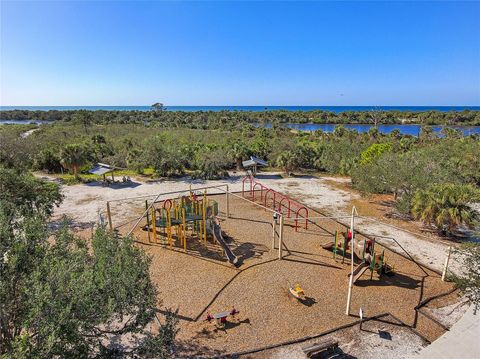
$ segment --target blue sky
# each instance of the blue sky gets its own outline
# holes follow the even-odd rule
[[[480,2],[232,2],[70,2],[10,2],[1,0],[0,105],[147,105],[159,101],[169,105],[480,105]]]

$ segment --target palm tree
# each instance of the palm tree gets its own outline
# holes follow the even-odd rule
[[[240,141],[238,141],[234,143],[233,144],[230,150],[232,155],[235,159],[237,171],[242,169],[242,160],[250,154],[250,150],[249,149],[245,143]]]
[[[87,151],[84,145],[78,144],[69,144],[64,147],[61,153],[61,164],[66,168],[73,171],[75,178],[79,179],[78,173],[79,169],[86,163],[87,155]]]
[[[294,170],[298,168],[298,156],[292,151],[288,151],[288,150],[280,153],[278,157],[276,162],[278,167],[281,167],[287,175],[289,174]]]
[[[450,232],[459,225],[464,224],[471,227],[478,218],[478,213],[469,205],[480,199],[480,191],[471,185],[445,184],[439,185],[435,185],[426,190],[417,190],[413,199],[412,213],[416,219],[420,219],[426,223],[435,225],[438,228]]]

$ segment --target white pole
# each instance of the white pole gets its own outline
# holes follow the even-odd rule
[[[283,239],[283,220],[284,222],[283,216],[284,215],[280,214],[280,221],[279,238],[279,259],[282,259],[282,255]]]
[[[449,262],[451,254],[452,248],[450,245],[447,256],[445,260],[444,268],[442,274],[442,281],[445,281],[447,272],[448,270]]]
[[[273,217],[272,228],[273,226],[272,241],[272,249],[275,249],[276,230],[276,212]]]
[[[227,183],[226,188],[226,217],[228,218],[230,217],[229,204],[229,187]]]
[[[352,211],[350,228],[351,236],[351,242],[350,246],[351,254],[351,271],[350,275],[348,291],[347,300],[346,315],[350,315],[351,297],[353,285],[354,260],[354,247],[355,243],[354,242],[354,218],[356,210],[355,206],[353,206]]]

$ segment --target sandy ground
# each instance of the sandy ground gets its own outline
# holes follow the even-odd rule
[[[176,251],[168,251],[157,245],[148,245],[146,236],[138,227],[134,235],[143,236],[144,247],[153,257],[152,278],[161,290],[162,307],[180,308],[181,324],[180,340],[189,351],[216,354],[244,350],[316,334],[336,326],[350,323],[356,318],[344,316],[345,278],[350,266],[333,261],[329,253],[318,253],[318,239],[325,241],[330,240],[332,231],[343,227],[331,220],[317,220],[317,225],[297,234],[287,223],[286,244],[297,251],[289,254],[291,260],[276,261],[277,252],[271,250],[271,214],[263,210],[246,218],[240,208],[236,219],[222,222],[222,228],[237,242],[236,253],[247,259],[240,271],[230,268],[216,245],[201,245],[189,244],[189,255]],[[54,212],[56,221],[65,215],[72,218],[74,227],[81,229],[91,228],[106,211],[106,202],[110,200],[115,227],[119,226],[122,232],[127,231],[142,212],[145,199],[153,199],[156,194],[206,186],[229,185],[231,191],[242,191],[242,176],[233,175],[226,181],[203,181],[186,179],[143,182],[135,179],[132,184],[121,184],[105,187],[98,183],[61,187],[66,199]],[[417,325],[430,340],[436,339],[443,331],[421,316],[416,316],[413,308],[421,299],[447,290],[451,285],[440,281],[437,274],[424,270],[391,252],[388,256],[397,269],[393,280],[381,281],[374,279],[374,287],[369,279],[362,280],[354,293],[352,310],[358,312],[360,302],[369,315],[390,312],[409,325]],[[306,177],[284,179],[272,173],[260,175],[258,179],[267,186],[291,196],[325,214],[337,216],[348,215],[348,206],[358,198],[358,194],[331,185],[332,181],[344,182],[349,180],[326,177],[322,178]],[[402,252],[401,246],[420,262],[441,271],[448,246],[440,242],[436,243],[415,234],[372,219],[357,218],[356,226],[360,231],[375,236],[394,237],[398,243],[391,240],[393,249]],[[229,308],[234,303],[242,313],[229,330],[218,330],[203,323],[202,319],[208,311],[215,312]],[[393,331],[397,339],[406,345],[403,352],[393,340],[386,346],[393,349],[391,357],[410,354],[424,346],[423,340],[410,338],[411,332],[402,333]],[[293,306],[285,289],[300,278],[304,286],[312,295],[312,306]],[[363,356],[356,352],[358,342],[344,340],[342,349],[358,357],[376,357],[376,343],[367,352],[372,355]],[[440,321],[451,312],[455,303],[448,303],[452,308],[438,309],[433,305],[431,310]],[[285,352],[272,357],[296,357]],[[118,201],[135,196],[147,196],[141,199]],[[301,234],[306,240],[294,240]],[[209,189],[210,193],[223,191]],[[252,290],[256,296],[252,303]],[[299,348],[283,348],[295,351]],[[385,344],[382,338],[378,344]],[[258,336],[265,331],[267,335]]]
[[[408,328],[400,326],[397,320],[388,315],[379,319],[363,322],[361,330],[359,323],[352,327],[340,330],[334,333],[300,343],[253,354],[240,356],[243,358],[262,359],[267,358],[278,359],[282,358],[299,359],[304,359],[305,355],[302,349],[316,344],[328,342],[337,342],[339,346],[336,352],[339,358],[343,354],[343,358],[407,358],[416,353],[427,344],[423,339]]]
[[[144,182],[137,180],[131,185],[116,185],[109,187],[105,187],[98,183],[68,186],[63,186],[64,201],[54,214],[56,218],[66,215],[72,218],[77,226],[81,227],[90,226],[98,221],[99,213],[105,211],[106,201],[117,200],[129,197],[142,196],[154,196],[159,193],[188,189],[191,184],[193,188],[205,186],[228,184],[231,191],[242,191],[242,179],[241,175],[233,174],[228,180],[208,181],[184,179]],[[282,178],[273,172],[258,175],[257,180],[269,187],[280,192],[284,193],[329,216],[341,216],[350,215],[349,211],[352,201],[358,200],[360,196],[352,191],[343,190],[330,184],[334,182],[345,183],[348,179],[329,177],[318,178],[309,176],[290,178]],[[441,241],[431,239],[373,218],[365,217],[360,210],[356,224],[356,228],[363,233],[376,237],[379,242],[385,244],[403,254],[405,249],[417,261],[438,271],[442,271],[449,245]],[[456,272],[460,271],[459,260],[451,259],[450,264],[450,269]],[[338,219],[338,221],[348,223],[349,219]],[[128,217],[128,209],[126,205],[124,215]]]
[[[188,358],[199,353],[207,355],[224,354],[257,348],[320,333],[355,321],[357,317],[344,315],[350,265],[348,257],[343,263],[339,256],[335,261],[331,252],[323,249],[321,245],[331,241],[334,230],[344,230],[343,226],[331,220],[323,222],[321,226],[310,225],[307,231],[303,227],[297,231],[289,224],[284,227],[284,260],[277,260],[278,250],[271,247],[272,238],[271,213],[244,200],[230,196],[230,218],[225,218],[226,196],[210,196],[219,203],[222,230],[232,241],[232,249],[243,263],[238,270],[227,264],[218,245],[210,241],[206,243],[193,238],[189,239],[187,254],[178,249],[178,239],[172,250],[167,249],[161,244],[150,243],[142,222],[133,233],[139,243],[153,258],[151,269],[152,279],[159,289],[163,307],[178,308],[181,321],[178,338],[181,348],[180,354]],[[414,263],[387,251],[388,262],[395,267],[395,276],[379,276],[374,272],[371,280],[368,271],[357,282],[353,291],[351,312],[356,314],[362,306],[365,315],[371,316],[390,312],[409,325],[414,325],[417,321],[414,308],[420,300],[445,292],[451,288],[451,284],[442,282],[437,274],[421,268]],[[208,311],[212,314],[227,310],[233,306],[241,312],[224,327],[219,327],[204,320]],[[298,282],[304,288],[307,298],[302,304],[288,294],[288,287]],[[421,333],[432,341],[444,332],[423,322]],[[354,350],[356,339],[344,337],[343,344],[353,343],[347,350]],[[125,233],[131,226],[120,226],[120,232]],[[412,344],[408,338],[404,338],[416,349],[421,343]],[[142,203],[138,203],[136,210],[141,211]],[[136,218],[135,209],[130,218]],[[424,318],[417,318],[420,325]],[[378,245],[375,250],[382,251]]]

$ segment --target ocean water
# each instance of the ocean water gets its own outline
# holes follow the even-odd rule
[[[260,111],[271,110],[304,111],[320,110],[338,113],[349,111],[359,111],[380,110],[389,111],[393,110],[398,111],[409,111],[416,112],[433,110],[446,112],[449,111],[461,111],[465,110],[480,111],[480,106],[166,106],[166,110],[171,111],[184,111],[188,112],[203,111],[252,111],[256,112]],[[43,111],[54,110],[77,110],[81,109],[94,110],[127,111],[147,111],[151,110],[151,106],[0,106],[0,110],[39,110]]]

